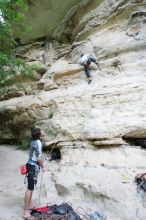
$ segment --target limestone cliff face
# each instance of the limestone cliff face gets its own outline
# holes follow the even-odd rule
[[[22,31],[22,27],[17,26],[17,28],[14,24],[15,33],[16,37],[20,39],[21,43],[26,44],[24,43],[29,43],[34,41],[37,39],[45,38],[47,37],[52,38],[52,36],[55,31],[64,17],[72,7],[81,7],[83,1],[83,5],[87,3],[88,1],[89,0],[82,1],[84,0],[62,0],[64,1],[56,0],[27,0],[28,6],[27,18],[25,20],[22,25],[24,29],[28,30],[26,32]]]
[[[57,146],[61,148],[62,158],[61,164],[53,164],[54,168],[50,168],[52,185],[51,192],[55,199],[66,200],[70,200],[77,205],[77,200],[84,201],[84,205],[92,204],[94,208],[98,207],[104,211],[110,220],[117,220],[144,219],[145,213],[144,205],[145,199],[136,193],[136,188],[133,182],[136,172],[142,172],[146,169],[144,160],[142,155],[146,152],[133,146],[129,146],[125,139],[130,138],[146,138],[146,113],[145,109],[146,103],[146,51],[146,1],[128,1],[124,0],[112,1],[87,1],[85,8],[80,7],[76,10],[72,8],[70,12],[59,25],[53,35],[55,39],[61,39],[66,40],[66,36],[63,27],[68,31],[68,35],[72,43],[61,44],[56,41],[50,41],[37,43],[18,48],[17,55],[22,57],[29,63],[40,63],[39,79],[34,82],[26,82],[23,84],[24,90],[18,92],[16,88],[8,88],[6,93],[1,97],[0,108],[0,136],[1,142],[8,142],[29,136],[29,128],[35,125],[41,127],[45,134],[45,139],[51,139],[55,137],[59,137],[61,141]],[[93,79],[92,83],[88,86],[83,68],[77,63],[81,53],[89,53],[94,55],[100,61],[100,71],[96,66],[92,65],[92,75]],[[68,21],[69,16],[72,23]]]

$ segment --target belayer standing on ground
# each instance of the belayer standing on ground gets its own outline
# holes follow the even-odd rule
[[[90,66],[91,62],[94,62],[98,67],[100,71],[99,63],[95,58],[90,55],[87,54],[83,55],[85,54],[81,54],[80,63],[80,64],[84,66],[85,73],[88,79],[88,84],[90,84],[92,80],[90,70]]]
[[[34,128],[31,133],[32,139],[29,150],[29,159],[26,165],[27,169],[27,175],[28,185],[27,189],[25,193],[24,202],[24,213],[23,218],[26,220],[30,220],[34,218],[30,215],[30,210],[32,207],[32,196],[34,188],[37,182],[37,179],[40,168],[41,166],[42,171],[45,171],[45,169],[42,157],[42,143],[40,139],[41,137],[41,132],[40,128]],[[56,140],[52,140],[54,141],[47,142],[43,145],[45,146],[49,146],[50,145],[59,142]]]

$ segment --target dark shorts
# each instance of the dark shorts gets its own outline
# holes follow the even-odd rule
[[[35,165],[32,165],[27,163],[26,165],[27,167],[27,173],[28,171],[27,175],[28,185],[27,189],[32,191],[33,189],[34,191],[34,187],[37,183],[37,177],[35,173],[36,173],[35,170]]]

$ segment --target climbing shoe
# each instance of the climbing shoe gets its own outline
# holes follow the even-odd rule
[[[92,80],[91,78],[88,82],[89,85],[92,81]]]

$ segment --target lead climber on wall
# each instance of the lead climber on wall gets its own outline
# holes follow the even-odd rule
[[[37,179],[40,168],[41,168],[44,173],[45,169],[42,157],[42,143],[40,139],[41,137],[41,132],[40,128],[33,128],[31,132],[32,140],[30,144],[29,153],[29,159],[26,165],[27,169],[27,176],[28,184],[27,189],[25,193],[24,202],[24,213],[23,217],[25,220],[29,220],[33,219],[33,216],[30,215],[30,208],[32,208],[32,194],[35,186],[37,182]],[[48,146],[50,145],[58,142],[59,141],[55,139],[55,140],[48,142],[44,143],[44,146]]]
[[[92,80],[90,70],[90,66],[91,62],[94,62],[98,67],[100,71],[99,62],[92,56],[87,54],[83,55],[85,54],[81,54],[80,63],[80,64],[84,66],[85,73],[88,79],[88,84],[90,84]]]

